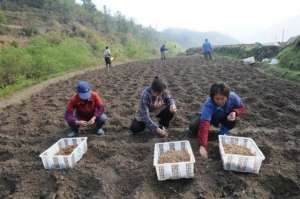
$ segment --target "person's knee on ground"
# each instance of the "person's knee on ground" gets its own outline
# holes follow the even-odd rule
[[[228,135],[231,133],[229,131],[231,130],[226,127],[227,126],[222,125],[218,133],[220,135]]]
[[[102,127],[103,127],[107,120],[107,118],[106,114],[103,113],[101,116],[95,118],[97,119],[95,120],[96,126],[96,134],[100,136],[106,135],[105,134],[105,132]]]
[[[108,118],[106,114],[104,112],[100,117],[96,117],[96,121],[95,119],[96,125],[96,129],[99,129],[103,127],[106,122]]]
[[[219,135],[228,135],[230,134],[230,130],[234,128],[236,124],[236,121],[227,121],[223,122],[219,131]]]
[[[145,124],[142,122],[136,120],[138,119],[133,119],[133,120],[130,127],[131,132],[134,134],[144,131],[145,127]]]
[[[194,114],[191,119],[187,130],[188,130],[188,133],[190,137],[197,137],[197,135],[199,128],[200,124],[199,126],[200,122],[200,114],[198,113],[196,114]]]
[[[73,137],[78,135],[79,131],[79,126],[73,123],[68,123],[70,130],[69,134],[68,132],[68,137]]]
[[[172,113],[170,110],[170,106],[168,106],[162,110],[157,116],[159,118],[160,118],[159,124],[161,128],[162,127],[168,128],[169,126],[169,124],[173,117],[174,117],[175,113]]]

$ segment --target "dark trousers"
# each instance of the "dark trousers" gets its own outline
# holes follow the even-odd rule
[[[212,60],[212,57],[211,52],[205,52],[204,55],[205,59],[208,60]]]
[[[95,123],[96,125],[96,129],[98,129],[102,128],[106,121],[107,121],[107,117],[106,114],[103,113],[100,117],[96,117]],[[70,124],[70,123],[68,124],[72,131],[76,132],[77,134],[79,131],[79,126],[75,124]]]
[[[229,121],[227,120],[227,116],[225,117],[221,117],[217,114],[214,114],[212,117],[210,124],[218,128],[221,123],[221,128],[219,132],[219,134],[227,134],[227,132],[235,127],[236,123],[236,121]],[[201,115],[197,114],[193,116],[189,125],[189,129],[192,135],[196,136],[198,132],[200,121],[200,119]]]
[[[228,121],[227,118],[228,114],[224,115],[224,113],[222,111],[218,111],[213,114],[213,115],[210,123],[214,126],[218,128],[221,123],[221,128],[227,128],[229,130],[233,128],[234,128],[234,127],[236,123],[236,121]]]
[[[161,60],[166,60],[166,53],[165,52],[161,52]]]
[[[111,67],[111,58],[109,57],[105,57],[106,68],[107,67]]]
[[[170,106],[168,106],[162,110],[156,117],[160,118],[159,119],[159,127],[161,128],[163,127],[168,128],[171,120],[174,116],[174,112],[173,114],[170,110]],[[142,132],[145,129],[146,125],[145,123],[141,121],[137,121],[135,118],[132,122],[131,127],[130,125],[130,130],[134,133]]]

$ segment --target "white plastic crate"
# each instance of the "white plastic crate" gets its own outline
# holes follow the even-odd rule
[[[77,162],[81,159],[84,153],[86,153],[87,149],[87,137],[78,137],[76,138],[63,138],[58,141],[40,155],[40,157],[42,160],[45,169],[62,169],[73,168]],[[70,155],[56,155],[59,151],[60,149],[64,148],[69,145],[75,145],[73,144],[77,144],[77,146]]]
[[[263,160],[265,159],[265,157],[261,151],[257,146],[253,139],[244,137],[229,136],[223,135],[219,135],[219,148],[223,164],[224,170],[231,170],[240,172],[259,173],[260,168]],[[247,148],[256,156],[249,156],[233,154],[225,154],[223,146],[225,144],[234,144],[242,146]]]
[[[182,141],[168,142],[160,143],[156,143],[154,149],[154,159],[153,164],[156,170],[158,180],[160,181],[170,179],[191,178],[195,177],[194,176],[194,166],[195,160],[193,152],[189,141],[186,140]],[[161,154],[166,152],[170,150],[177,150],[175,151],[187,150],[190,156],[190,160],[191,161],[187,162],[169,163],[159,164],[159,158]]]

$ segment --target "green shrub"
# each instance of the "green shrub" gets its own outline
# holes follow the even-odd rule
[[[45,36],[48,42],[52,44],[61,44],[59,43],[63,42],[64,39],[66,39],[66,37],[63,33],[59,32],[49,32],[45,34]]]
[[[298,37],[293,44],[290,45],[285,48],[279,53],[278,57],[280,61],[280,66],[284,68],[288,68],[288,69],[296,71],[300,71],[300,37]]]
[[[30,37],[35,35],[38,34],[38,30],[36,28],[32,27],[25,27],[24,29],[23,27],[20,33],[21,37],[22,36]]]
[[[16,48],[20,47],[19,46],[19,44],[15,41],[13,41],[9,44],[12,46]]]
[[[68,38],[62,41],[59,44],[51,42],[48,37],[44,35],[45,36],[40,36],[34,37],[26,48],[17,48],[13,46],[8,47],[0,51],[0,86],[1,88],[15,83],[20,77],[24,77],[26,79],[33,79],[37,80],[51,75],[69,70],[73,68],[97,64],[96,58],[93,54],[92,48],[83,40],[78,38]]]
[[[168,52],[170,56],[175,56],[179,54],[179,53],[184,51],[184,50],[180,45],[175,42],[166,42],[166,47],[168,48]]]
[[[0,24],[3,23],[5,23],[6,22],[6,18],[4,14],[4,11],[0,10]]]
[[[32,62],[32,57],[27,53],[25,49],[17,48],[11,46],[7,48],[2,50],[0,53],[0,87],[2,88],[8,85],[13,84],[16,82],[19,76],[24,76],[26,73],[26,71],[30,70]]]

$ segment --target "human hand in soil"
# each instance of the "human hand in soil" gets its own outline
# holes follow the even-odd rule
[[[87,126],[87,122],[82,120],[78,120],[80,121],[76,121],[76,124],[83,127]]]
[[[209,158],[208,157],[208,154],[206,148],[202,146],[200,146],[199,149],[200,156],[205,159]]]
[[[87,125],[93,125],[95,122],[96,117],[95,116],[91,118],[87,123]]]
[[[157,128],[156,130],[157,134],[161,137],[168,137],[168,134],[166,130],[165,129]]]
[[[173,113],[177,112],[177,109],[175,104],[172,104],[170,107],[170,111]]]
[[[236,119],[236,112],[232,112],[227,116],[227,120],[230,121],[235,121]]]

